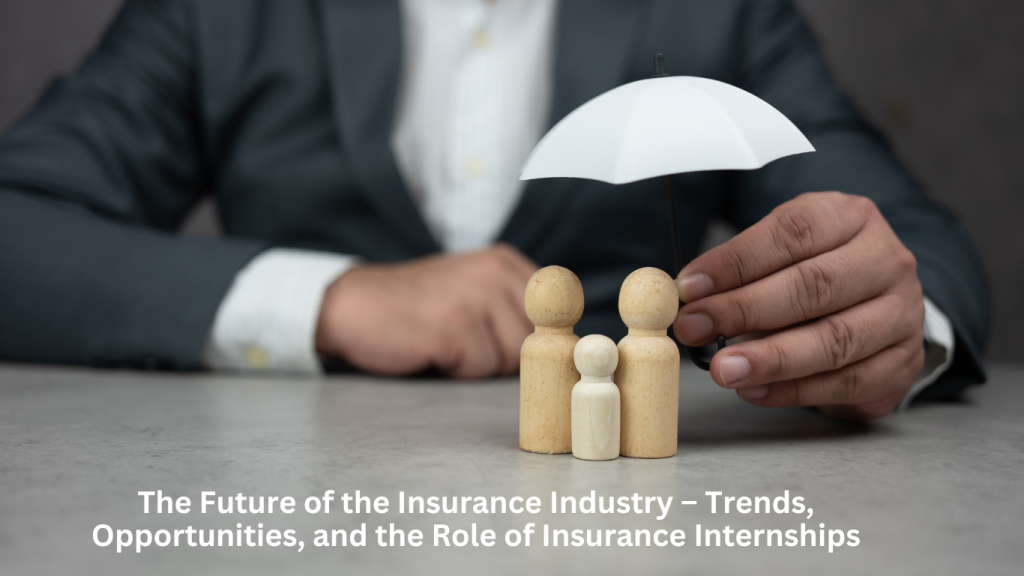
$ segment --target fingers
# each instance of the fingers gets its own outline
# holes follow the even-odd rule
[[[911,386],[923,362],[923,300],[913,255],[904,247],[874,204],[869,199],[834,193],[806,194],[777,208],[769,216],[729,242],[701,256],[685,268],[678,281],[681,300],[689,303],[681,309],[673,328],[680,341],[693,347],[710,343],[720,334],[730,337],[769,332],[763,339],[739,343],[716,355],[712,362],[712,377],[721,385],[735,389],[746,401],[765,406],[816,406],[839,417],[864,419],[883,416],[892,410]]]
[[[889,413],[909,389],[924,362],[924,353],[921,341],[906,340],[866,359],[834,371],[816,374],[808,377],[737,390],[738,395],[748,402],[765,407],[816,406],[828,407],[826,411],[844,417],[864,419],[881,417]]]
[[[498,374],[504,364],[501,344],[489,320],[485,315],[475,312],[466,312],[456,316],[444,333],[443,341],[438,343],[437,354],[432,363],[444,374],[454,378],[467,379],[488,377]]]
[[[430,256],[398,264],[362,266],[345,274],[326,291],[318,319],[316,341],[318,351],[344,358],[356,366],[372,372],[391,375],[410,374],[431,367],[455,378],[479,378],[512,373],[517,370],[521,343],[533,328],[526,316],[523,304],[523,293],[537,266],[510,245],[500,245],[476,253]]]
[[[506,243],[498,243],[492,249],[498,258],[510,268],[519,278],[523,279],[524,283],[523,287],[525,291],[525,284],[540,267],[527,257],[515,247]]]
[[[728,242],[709,251],[696,259],[683,269],[678,280],[682,301],[690,303],[713,294],[725,292],[755,281],[795,263],[832,250],[844,244],[858,234],[873,212],[878,212],[872,202],[865,198],[837,193],[818,193],[803,195],[780,206],[763,219]]]
[[[690,346],[707,344],[720,334],[730,337],[758,330],[772,330],[825,316],[876,296],[899,282],[916,274],[916,263],[912,254],[901,245],[883,220],[866,225],[870,228],[886,228],[882,230],[868,230],[839,248],[797,263],[762,279],[727,292],[710,296],[684,307],[677,318],[674,332],[682,342]]]
[[[502,281],[491,302],[492,307],[490,311],[492,327],[500,346],[503,360],[500,374],[507,375],[518,373],[520,352],[524,340],[535,329],[526,314],[524,299],[526,285],[538,268],[536,264],[531,261],[511,245],[501,243],[495,246],[494,251],[506,264],[511,272],[511,277]]]
[[[712,376],[719,385],[728,388],[746,388],[784,381],[791,381],[819,373],[834,371],[867,358],[896,343],[916,337],[923,341],[923,311],[907,298],[898,294],[886,294],[833,315],[768,336],[762,339],[736,344],[717,354],[712,361]]]
[[[509,375],[517,373],[519,369],[520,353],[524,341],[534,328],[526,316],[522,306],[510,298],[506,298],[504,302],[496,306],[492,312],[491,325],[499,346],[502,361],[499,373],[503,375]]]
[[[500,374],[509,375],[518,372],[520,352],[524,340],[535,328],[526,315],[524,299],[526,286],[529,280],[538,269],[537,265],[510,244],[498,243],[492,249],[496,256],[506,265],[511,274],[509,278],[502,280],[498,290],[494,295],[490,312],[493,330],[500,345],[503,359]]]
[[[475,273],[465,280],[465,292],[460,297],[453,328],[448,335],[449,346],[457,352],[447,354],[448,362],[438,365],[443,373],[458,378],[475,378],[512,374],[518,371],[520,350],[523,342],[533,328],[526,315],[523,300],[526,286],[537,267],[511,245],[500,244],[469,257],[474,259],[467,263]]]
[[[501,290],[512,307],[512,312],[519,324],[529,332],[533,331],[534,327],[527,317],[525,310],[525,292],[527,284],[535,272],[539,269],[537,265],[523,255],[512,246],[500,243],[496,248],[512,272],[512,277],[507,281],[502,283]]]

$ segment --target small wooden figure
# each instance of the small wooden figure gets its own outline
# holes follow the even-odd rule
[[[536,325],[535,333],[528,336],[521,349],[520,380],[520,448],[526,451],[550,454],[563,454],[572,452],[571,399],[573,387],[581,378],[574,365],[574,349],[579,339],[572,330],[582,316],[584,305],[584,296],[581,283],[575,274],[563,267],[551,266],[537,271],[530,280],[525,293],[525,308],[530,321]]]
[[[620,411],[621,407],[619,390],[612,382],[612,376],[618,363],[618,353],[615,343],[608,337],[601,335],[590,335],[581,339],[576,346],[574,356],[576,367],[582,377],[572,390],[572,452],[575,457],[584,460],[614,460],[620,455]]]
[[[643,268],[629,275],[621,287],[618,304],[621,317],[630,331],[618,344],[619,360],[614,379],[621,394],[621,455],[636,458],[663,458],[675,455],[677,450],[680,357],[677,345],[667,335],[667,329],[675,319],[679,308],[678,289],[670,276],[663,271],[653,268]]]

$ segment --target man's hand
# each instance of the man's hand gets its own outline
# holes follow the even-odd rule
[[[526,284],[538,267],[510,245],[499,245],[483,251],[455,256],[433,256],[394,265],[365,265],[350,270],[328,288],[321,307],[316,338],[317,352],[344,358],[358,368],[385,375],[407,375],[435,367],[446,375],[458,378],[474,378],[513,374],[518,371],[521,344],[534,328],[526,316],[523,302]]]
[[[911,387],[923,364],[924,301],[913,255],[902,244],[872,201],[866,198],[834,193],[806,194],[784,204],[754,226],[691,262],[682,272],[678,282],[684,305],[674,324],[675,335],[690,346],[710,344],[720,333],[728,338],[768,331],[768,336],[735,344],[716,354],[711,365],[712,378],[723,387],[736,389],[742,399],[763,406],[817,406],[833,416],[858,419],[879,418],[891,412]]]

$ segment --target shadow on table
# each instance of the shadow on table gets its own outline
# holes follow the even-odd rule
[[[681,386],[678,441],[680,446],[701,446],[757,442],[798,441],[812,441],[883,433],[887,428],[876,423],[849,422],[836,419],[809,408],[793,408],[777,409],[754,406],[739,399],[734,392],[723,390],[713,383],[694,382],[691,375],[685,375]]]
[[[870,423],[850,422],[833,419],[813,409],[757,409],[761,414],[752,415],[751,411],[731,409],[712,409],[689,412],[681,412],[678,439],[680,446],[701,446],[786,440],[799,441],[810,441],[860,436],[877,432],[879,427]]]

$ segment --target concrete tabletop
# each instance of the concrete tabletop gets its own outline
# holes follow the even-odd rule
[[[513,379],[473,383],[350,376],[308,380],[262,377],[157,374],[0,366],[0,574],[290,574],[347,573],[540,574],[1021,574],[1024,560],[1024,366],[992,366],[988,385],[970,390],[960,402],[925,405],[869,425],[842,423],[808,410],[770,410],[747,405],[694,369],[682,372],[678,455],[670,459],[585,462],[572,457],[529,454],[518,450],[518,382]],[[122,529],[134,539],[138,530],[236,530],[238,525],[293,532],[304,547],[189,547],[182,532],[178,546],[102,547],[95,544]],[[201,514],[200,503],[204,490],[220,496],[292,496],[296,502],[294,513],[218,514],[215,505]],[[797,496],[814,514],[738,512],[722,510],[725,496],[782,498],[788,490],[791,509]],[[628,513],[552,513],[552,491],[583,505],[582,497],[625,497]],[[399,492],[415,497],[470,497],[467,513],[398,513]],[[811,546],[764,545],[769,530],[818,531],[823,522],[828,540],[843,538],[843,547]],[[190,513],[143,513],[141,490],[191,498]],[[367,525],[367,546],[314,547],[316,529],[349,531]],[[403,531],[422,530],[420,547],[381,547],[374,529],[392,525]],[[602,546],[543,546],[543,526],[602,540]],[[389,499],[388,512],[346,513],[341,497],[361,495]],[[498,506],[493,497],[538,499],[540,510],[473,512],[475,503]],[[466,546],[434,546],[434,526],[444,524],[457,542],[456,530],[465,530]],[[674,530],[683,530],[685,545],[647,546],[637,531],[658,532],[665,544]],[[327,490],[335,490],[329,513],[305,511],[306,497],[315,496],[320,505]],[[720,546],[696,545],[696,525],[722,533]],[[510,546],[505,539],[510,530],[521,536],[533,524],[532,545]],[[758,545],[741,546],[738,530],[762,531]],[[647,514],[647,496],[673,500],[663,520],[656,500]],[[640,539],[642,546],[619,546],[622,533]],[[495,532],[494,546],[481,545],[484,530]],[[718,492],[715,514],[706,492]]]

